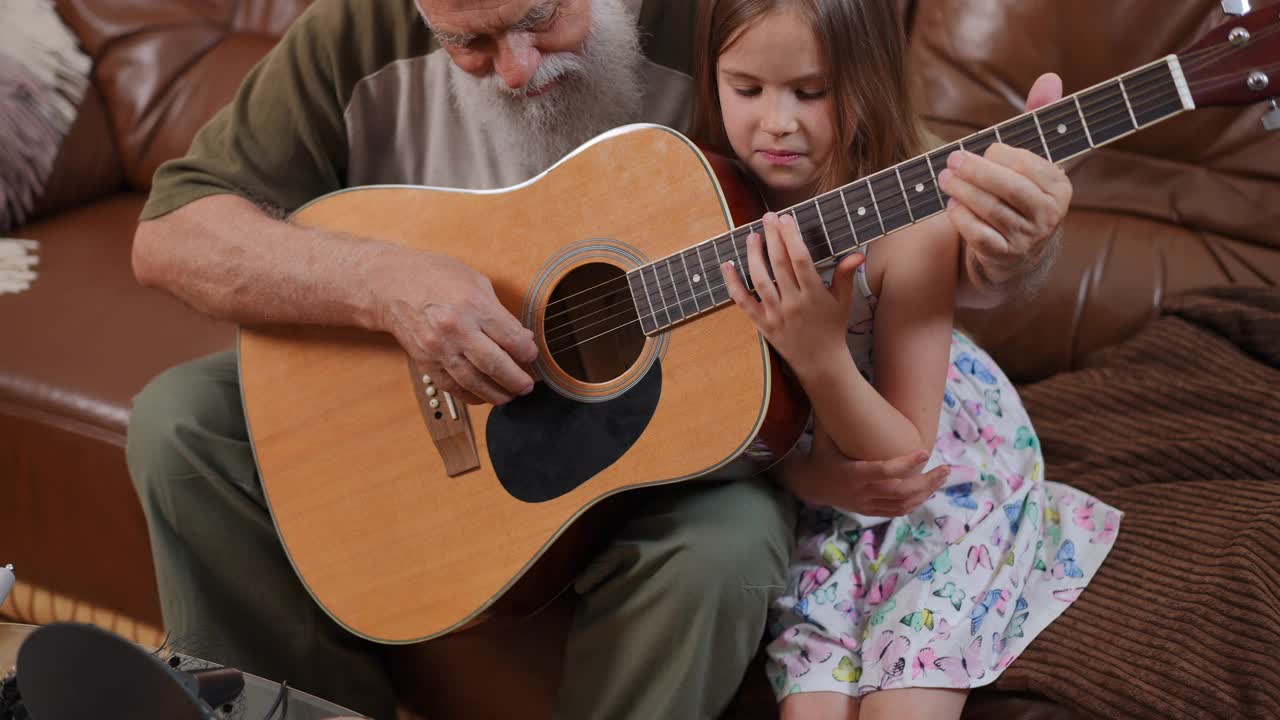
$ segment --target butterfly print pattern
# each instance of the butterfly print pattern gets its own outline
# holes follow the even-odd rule
[[[973,688],[993,682],[1064,609],[1081,597],[1121,531],[1122,513],[1105,502],[1045,478],[1044,458],[1034,428],[1014,388],[990,357],[960,333],[954,333],[936,444],[928,467],[949,463],[953,468],[947,484],[908,517],[877,518],[816,507],[802,509],[787,590],[771,611],[767,672],[779,699],[796,692],[833,691],[856,696],[888,688],[913,687]],[[849,344],[857,362],[870,362],[870,313],[850,325]]]

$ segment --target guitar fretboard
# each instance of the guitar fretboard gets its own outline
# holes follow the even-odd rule
[[[948,197],[937,184],[937,176],[946,166],[948,156],[957,149],[980,154],[996,142],[1027,150],[1058,164],[1194,107],[1176,56],[1171,56],[897,165],[778,212],[793,215],[815,263],[821,264],[860,250],[877,239],[939,213],[946,207]],[[752,233],[763,233],[761,222],[757,221],[627,272],[627,278],[639,322],[646,335],[657,333],[731,302],[718,266],[730,260],[747,288],[754,289],[746,264],[746,238]]]

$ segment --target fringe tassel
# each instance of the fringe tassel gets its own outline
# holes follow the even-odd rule
[[[88,86],[92,62],[79,48],[77,38],[61,21],[51,0],[0,0],[0,105],[0,232],[23,223],[51,174],[60,144],[76,118],[78,107]]]
[[[0,238],[0,295],[20,292],[28,289],[37,276],[34,267],[40,262],[37,253],[39,242],[32,240]]]

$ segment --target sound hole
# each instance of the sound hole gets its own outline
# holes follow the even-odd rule
[[[589,263],[575,268],[565,275],[553,290],[544,311],[544,339],[548,353],[557,366],[568,375],[580,381],[590,383],[605,383],[621,375],[634,364],[643,349],[645,338],[637,320],[636,310],[623,269],[603,263]]]

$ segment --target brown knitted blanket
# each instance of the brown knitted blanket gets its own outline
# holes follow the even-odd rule
[[[1019,389],[1043,443],[1048,477],[1094,494],[1126,513],[1114,549],[1085,593],[997,681],[996,690],[1022,690],[1046,696],[1087,716],[1164,720],[1212,718],[1280,718],[1280,288],[1223,288],[1188,293],[1165,300],[1160,316],[1130,340],[1097,354],[1086,368]]]

